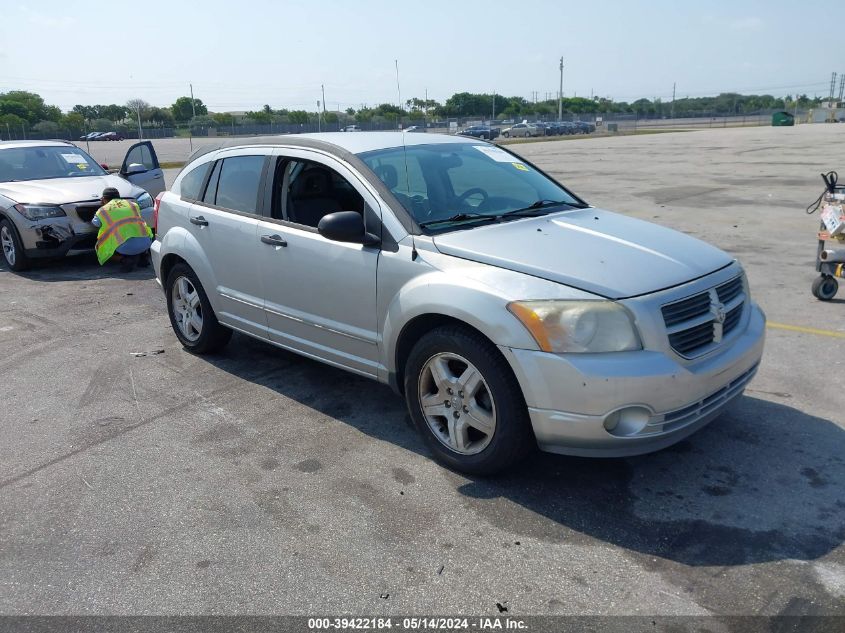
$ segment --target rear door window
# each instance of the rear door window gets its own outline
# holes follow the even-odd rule
[[[218,161],[208,185],[203,201],[221,207],[235,211],[253,214],[257,213],[258,205],[259,191],[265,159],[263,155],[255,156],[237,156]]]

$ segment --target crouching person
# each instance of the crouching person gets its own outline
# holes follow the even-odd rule
[[[149,266],[149,248],[152,242],[152,232],[142,218],[138,204],[133,200],[122,199],[117,188],[109,187],[102,192],[101,205],[92,221],[95,226],[100,227],[95,247],[99,263],[102,265],[112,257],[116,251],[121,257],[121,267],[124,272],[129,272],[137,265],[144,267]]]

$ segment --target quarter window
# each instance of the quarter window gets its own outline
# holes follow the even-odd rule
[[[183,199],[197,200],[200,194],[200,190],[212,163],[208,162],[195,168],[189,172],[182,178],[180,188],[180,197]]]

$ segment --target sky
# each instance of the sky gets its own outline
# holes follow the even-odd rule
[[[602,96],[629,102],[641,98],[671,100],[675,82],[677,97],[714,95],[723,92],[829,95],[831,72],[845,73],[845,40],[841,28],[842,0],[811,0],[800,2],[738,0],[617,2],[429,0],[414,3],[374,0],[308,2],[241,0],[110,2],[91,0],[78,3],[49,0],[26,4],[16,0],[0,0],[3,36],[0,40],[0,92],[19,89],[40,93],[47,102],[68,110],[76,104],[121,103],[139,97],[156,106],[168,106],[192,90],[213,112],[257,109],[266,104],[279,108],[315,110],[324,85],[327,109],[334,110],[425,97],[443,102],[455,92],[493,93],[529,98],[558,94],[560,56],[564,58],[564,96]]]

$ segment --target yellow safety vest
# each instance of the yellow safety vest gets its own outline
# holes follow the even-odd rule
[[[140,214],[140,208],[136,202],[124,199],[114,199],[99,209],[96,214],[101,223],[95,247],[99,263],[103,264],[110,259],[118,247],[130,238],[137,237],[147,237],[152,238],[152,233]]]

